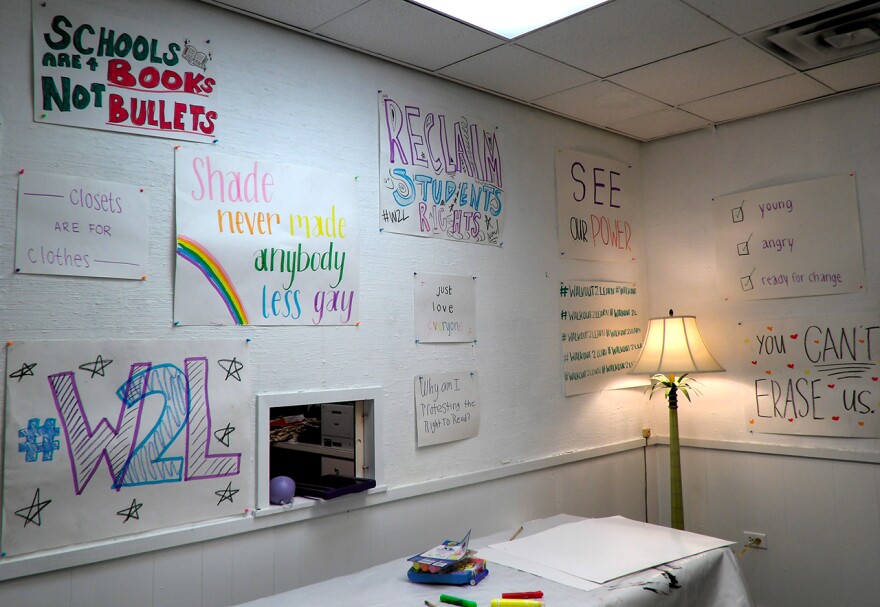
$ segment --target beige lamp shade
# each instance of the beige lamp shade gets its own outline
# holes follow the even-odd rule
[[[694,316],[671,316],[650,319],[640,356],[629,374],[646,374],[653,375],[658,373],[680,375],[687,373],[724,371],[723,367],[716,361],[706,346],[700,333]]]

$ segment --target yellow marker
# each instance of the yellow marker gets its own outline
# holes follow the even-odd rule
[[[491,599],[491,607],[543,607],[544,602],[540,600],[524,599],[508,599],[500,598],[500,599]]]

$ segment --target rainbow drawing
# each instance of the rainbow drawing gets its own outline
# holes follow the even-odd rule
[[[202,245],[188,237],[178,234],[177,241],[177,255],[188,261],[201,271],[220,296],[236,324],[241,325],[249,324],[246,312],[240,298],[226,272],[216,258]]]

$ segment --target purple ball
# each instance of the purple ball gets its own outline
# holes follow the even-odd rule
[[[291,503],[293,499],[295,491],[295,482],[292,478],[285,476],[278,476],[270,479],[269,498],[271,504],[280,505]]]

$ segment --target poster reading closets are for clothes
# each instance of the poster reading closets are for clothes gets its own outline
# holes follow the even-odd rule
[[[19,178],[18,205],[16,229],[16,272],[27,274],[41,274],[140,279],[147,276],[149,196],[145,188],[84,177],[64,176],[28,170],[21,171]]]
[[[179,324],[202,325],[355,325],[358,321],[359,253],[354,176],[306,167],[225,155],[199,149],[178,148],[175,157],[175,194],[177,225],[177,260],[175,280],[174,321]]]
[[[2,528],[0,547],[7,557],[245,513],[253,504],[253,401],[246,341],[242,340],[142,340],[17,342],[7,349]]]

